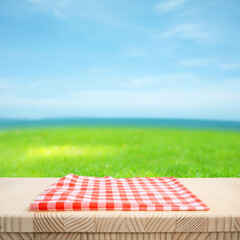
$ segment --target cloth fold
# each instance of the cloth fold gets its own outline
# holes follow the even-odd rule
[[[162,211],[166,210],[171,211],[197,211],[201,210],[205,211],[210,209],[205,204],[175,178],[173,177],[146,177],[120,178],[116,179],[110,176],[102,177],[86,177],[69,174],[55,182],[41,194],[38,195],[35,200],[30,205],[30,210],[105,210],[134,211]]]

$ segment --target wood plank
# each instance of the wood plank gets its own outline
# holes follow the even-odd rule
[[[105,211],[98,211],[100,212],[95,212],[94,218],[95,222],[95,227],[94,232],[125,232],[125,220],[124,213],[119,211],[109,211],[103,212]]]
[[[117,232],[121,233],[126,232],[134,233],[139,232],[159,233],[182,232],[214,232],[240,232],[240,178],[210,179],[205,178],[197,179],[178,179],[204,202],[210,207],[210,211],[185,211],[173,212],[169,211],[157,212],[129,212],[109,211],[107,212],[79,211],[51,212],[29,211],[29,205],[31,201],[35,199],[36,195],[40,193],[51,184],[58,180],[55,178],[0,178],[0,232],[12,233],[51,232],[86,232],[99,232],[112,233]]]
[[[146,212],[146,226],[145,228],[146,232],[174,232],[176,228],[176,218],[175,220],[176,213],[172,212],[173,213],[168,212],[168,215],[164,216],[160,215],[156,212]]]
[[[208,233],[205,232],[201,233],[172,233],[171,240],[239,240],[240,234],[236,232],[234,233],[228,232],[230,233],[219,232],[221,233]]]
[[[34,240],[34,233],[0,233],[0,240]]]
[[[33,232],[33,226],[34,212],[29,212],[29,204],[34,198],[48,186],[57,179],[45,178],[41,178],[41,180],[38,178],[0,178],[0,232]]]
[[[115,233],[70,233],[72,234],[66,233],[36,233],[35,236],[35,240],[67,240],[118,240],[172,240],[171,234],[167,233]]]
[[[181,217],[177,218],[176,223],[176,227],[175,231],[178,232],[206,232],[207,230],[207,221],[206,217],[205,217],[201,214],[198,215],[189,217]]]
[[[125,215],[125,232],[144,232],[142,233],[146,232],[146,212],[135,212],[135,214],[132,214],[132,212],[126,212]]]
[[[81,238],[80,233],[35,233],[34,238],[34,240],[80,240]]]
[[[93,232],[95,231],[95,227],[94,212],[74,212],[68,211],[70,212],[66,212],[64,216],[64,231],[67,232]]]
[[[225,232],[212,233],[203,233],[0,233],[0,240],[240,240],[240,234],[237,232],[231,232],[223,233]]]
[[[35,212],[34,217],[33,223],[34,225],[34,232],[63,232],[65,231],[64,224],[64,213],[62,212],[52,212],[43,211],[39,212]]]

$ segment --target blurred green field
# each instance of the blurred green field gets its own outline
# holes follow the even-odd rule
[[[69,173],[87,176],[104,176],[109,175],[114,177],[155,176],[196,177],[240,177],[240,132],[229,131],[172,129],[152,128],[104,127],[99,128],[75,127],[66,127],[62,128],[49,128],[10,130],[4,130],[0,131],[0,177],[61,177]]]

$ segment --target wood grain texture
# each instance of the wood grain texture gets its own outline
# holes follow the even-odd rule
[[[176,226],[175,231],[178,232],[206,232],[207,226],[207,221],[206,217],[204,217],[201,213],[198,217],[198,215],[189,217],[181,217],[177,218],[176,222]]]
[[[175,213],[169,214],[169,215],[164,217],[160,215],[155,212],[146,212],[146,220],[145,231],[148,232],[174,232],[176,228],[176,224]]]
[[[240,240],[240,235],[238,232],[230,233],[232,232],[226,233],[222,232],[214,233],[202,233],[0,233],[0,240]]]
[[[0,240],[32,240],[36,239],[34,237],[34,233],[0,233]]]
[[[0,178],[0,233],[93,233],[175,233],[176,238],[178,233],[215,233],[238,233],[240,230],[240,178],[214,179],[178,179],[205,203],[210,207],[210,211],[184,211],[174,212],[170,211],[154,212],[140,212],[134,211],[130,212],[108,211],[52,211],[45,212],[35,211],[29,211],[29,205],[31,201],[35,199],[36,195],[40,193],[51,184],[58,180],[54,178]]]
[[[64,231],[67,232],[93,232],[95,229],[95,223],[94,212],[78,212],[73,214],[72,212],[68,212],[64,214]]]
[[[62,212],[51,212],[49,215],[49,212],[43,211],[41,212],[39,212],[35,213],[34,220],[33,219],[34,232],[63,232],[65,231],[64,226],[64,217]]]
[[[35,240],[55,240],[53,239],[60,240],[66,240],[64,239],[71,240],[172,240],[172,238],[171,234],[167,233],[76,233],[78,234],[52,233],[48,234],[44,233],[39,233],[35,234]]]
[[[142,233],[146,232],[146,213],[144,212],[139,212],[134,214],[134,215],[130,212],[126,212],[125,215],[125,232],[139,232],[137,233],[144,232]]]
[[[203,232],[205,233],[172,233],[171,240],[239,240],[240,236],[239,233],[209,233]]]
[[[109,212],[98,211],[100,212],[95,212],[94,219],[95,221],[94,232],[125,232],[125,218],[121,216],[125,213],[121,212],[107,211]]]
[[[12,213],[14,214],[6,214],[1,216],[0,219],[0,232],[33,232],[33,218],[23,215],[20,217],[16,214]]]
[[[34,236],[34,240],[78,240],[82,239],[80,237],[80,233],[35,233]]]

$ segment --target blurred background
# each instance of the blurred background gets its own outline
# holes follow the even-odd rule
[[[72,172],[79,175],[124,177],[143,176],[208,177],[240,177],[239,167],[240,163],[240,2],[233,0],[152,0],[148,1],[134,0],[91,0],[87,1],[67,0],[0,0],[0,177],[27,176],[49,176],[60,177]]]

